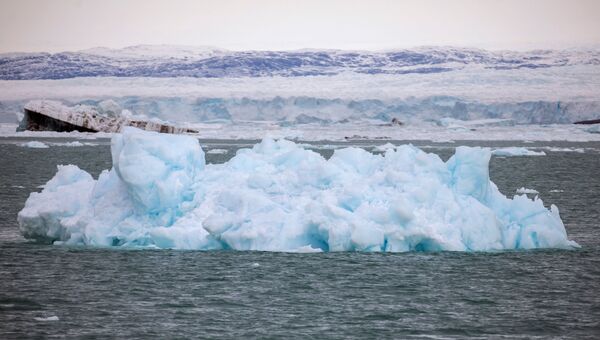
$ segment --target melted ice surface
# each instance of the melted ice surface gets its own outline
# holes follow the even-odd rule
[[[41,193],[32,193],[18,216],[20,228],[25,237],[41,242],[107,246],[149,247],[187,249],[223,249],[307,252],[316,251],[483,251],[555,247],[566,248],[578,246],[569,240],[556,207],[547,210],[539,199],[530,199],[523,195],[506,198],[489,179],[488,164],[492,153],[486,148],[457,147],[455,155],[446,162],[411,145],[388,148],[382,156],[357,148],[337,149],[329,160],[290,141],[266,139],[252,148],[239,150],[234,158],[225,164],[205,165],[204,154],[197,140],[188,136],[166,135],[127,128],[112,139],[113,169],[102,173],[97,180],[74,165],[60,166],[56,175],[45,186]]]

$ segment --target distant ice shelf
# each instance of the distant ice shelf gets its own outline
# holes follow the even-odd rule
[[[492,151],[484,148],[457,147],[454,155],[446,162],[411,145],[387,146],[384,154],[373,154],[358,148],[337,149],[329,160],[290,141],[265,139],[250,149],[239,150],[233,158],[224,164],[206,165],[203,152],[197,140],[188,136],[164,135],[127,128],[120,134],[115,134],[111,143],[113,169],[102,172],[97,180],[75,165],[59,166],[58,171],[40,193],[32,193],[18,216],[20,230],[26,238],[46,243],[115,247],[138,247],[211,250],[219,249],[300,252],[329,251],[494,251],[507,249],[562,248],[578,247],[575,241],[569,241],[557,207],[546,208],[538,197],[532,200],[523,195],[506,198],[489,179],[488,167]]]

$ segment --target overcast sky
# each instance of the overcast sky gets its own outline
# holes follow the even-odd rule
[[[232,49],[291,49],[306,48],[383,49],[427,45],[452,45],[482,47],[493,49],[517,49],[573,47],[585,45],[600,45],[600,0],[430,0],[396,1],[377,0],[361,1],[301,1],[269,0],[262,1],[142,0],[0,0],[0,52],[19,51],[52,51],[77,50],[100,46],[115,48],[140,44],[206,45]]]

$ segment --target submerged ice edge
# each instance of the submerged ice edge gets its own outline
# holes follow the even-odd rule
[[[223,249],[301,252],[322,251],[491,251],[508,249],[561,248],[577,247],[577,243],[569,240],[556,206],[546,209],[540,199],[519,195],[510,199],[501,194],[489,177],[490,149],[475,147],[457,147],[454,155],[446,162],[411,145],[385,148],[385,154],[373,154],[358,148],[337,149],[329,160],[290,141],[266,139],[250,149],[241,149],[227,163],[206,165],[203,152],[197,140],[188,136],[164,135],[127,128],[111,140],[113,169],[102,172],[97,180],[75,165],[59,166],[56,174],[45,186],[41,193],[32,193],[18,216],[19,227],[24,237],[40,242],[100,246],[145,247],[206,250]]]

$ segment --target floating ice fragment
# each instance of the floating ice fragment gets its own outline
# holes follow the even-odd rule
[[[387,144],[375,146],[373,150],[375,151],[384,152],[388,150],[389,149],[395,149],[396,146],[388,142]]]
[[[225,154],[229,151],[225,149],[211,149],[206,152],[208,154]]]
[[[583,148],[578,148],[558,147],[543,147],[543,149],[553,152],[570,152],[581,153],[585,153],[585,149]]]
[[[91,143],[83,143],[79,141],[71,141],[73,142],[55,143],[51,143],[51,145],[58,146],[74,147],[89,146],[96,146],[99,144]]]
[[[536,190],[534,189],[524,188],[526,187],[522,187],[518,189],[517,188],[516,193],[521,194],[537,194],[540,193]]]
[[[86,145],[87,144],[82,143],[78,141],[74,141],[72,142],[60,143],[56,143],[53,145],[61,146],[74,147],[78,147]]]
[[[46,144],[42,142],[36,141],[32,141],[28,142],[21,144],[21,146],[31,148],[48,148],[50,147]]]
[[[516,156],[544,156],[547,154],[542,151],[536,151],[530,150],[526,148],[520,147],[509,147],[505,148],[501,148],[493,150],[492,153],[495,156],[513,157]]]
[[[97,180],[73,165],[60,166],[55,177],[48,182],[41,193],[32,193],[18,216],[20,230],[26,238],[48,243],[187,249],[225,249],[302,252],[325,251],[489,251],[505,249],[558,248],[577,247],[576,243],[569,240],[556,206],[546,209],[540,199],[532,200],[523,195],[510,199],[501,194],[489,178],[488,168],[491,152],[485,148],[458,147],[454,156],[446,162],[411,145],[402,145],[378,155],[356,148],[337,149],[329,160],[290,141],[266,139],[250,149],[242,149],[227,163],[205,165],[204,154],[195,138],[146,132],[127,127],[122,133],[113,137],[111,147],[113,168],[100,174]]]

